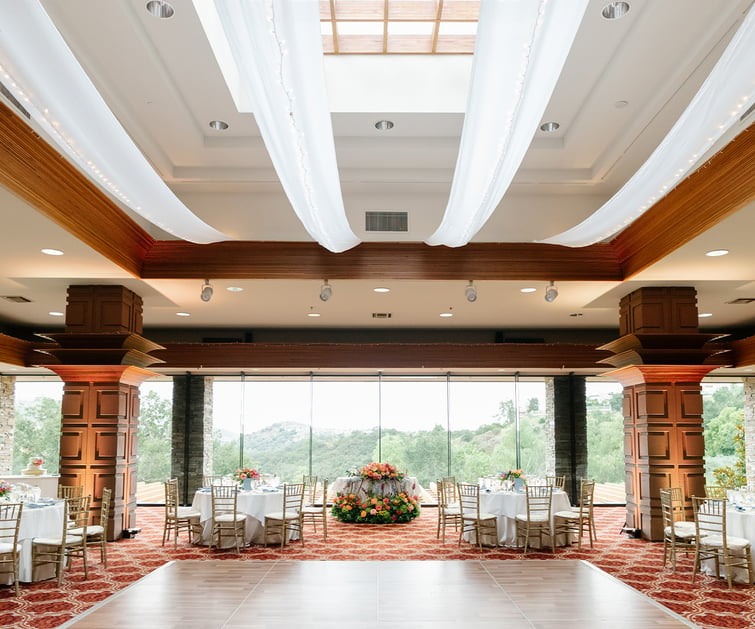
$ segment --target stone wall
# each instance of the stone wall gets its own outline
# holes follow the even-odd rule
[[[755,487],[755,377],[743,378],[743,387],[744,399],[743,403],[744,417],[745,447],[746,473],[748,487]]]
[[[554,423],[554,434],[553,443],[555,466],[555,475],[566,475],[566,489],[571,497],[579,494],[580,479],[587,476],[587,447],[585,377],[570,375],[552,377],[552,398]]]
[[[545,420],[546,456],[545,465],[546,475],[555,475],[556,465],[555,430],[555,405],[554,401],[555,393],[555,385],[553,376],[544,378],[545,384]]]
[[[13,376],[0,376],[0,474],[8,474],[12,473],[13,453],[13,444],[15,425],[15,384],[16,378]]]
[[[178,479],[179,489],[179,497],[182,502],[189,502],[195,490],[202,486],[203,476],[211,473],[212,459],[212,429],[213,377],[207,377],[186,375],[173,377],[173,409],[171,463],[171,476]]]

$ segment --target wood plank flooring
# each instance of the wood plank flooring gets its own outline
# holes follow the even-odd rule
[[[185,560],[167,564],[63,627],[79,629],[114,627],[121,629],[230,629],[337,628],[382,629],[393,626],[404,629],[445,628],[568,629],[613,628],[634,629],[695,627],[695,626],[587,562],[573,560],[399,561],[269,561]]]

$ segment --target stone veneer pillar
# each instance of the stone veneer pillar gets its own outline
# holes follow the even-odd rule
[[[747,377],[743,379],[743,403],[744,417],[743,422],[745,438],[745,452],[746,474],[748,487],[755,487],[755,377]]]
[[[546,473],[566,476],[566,490],[572,498],[578,496],[580,479],[587,476],[587,442],[586,419],[586,400],[585,396],[586,380],[583,376],[568,375],[546,378],[546,437],[549,441],[546,464]]]
[[[12,472],[13,460],[13,441],[15,426],[15,384],[16,380],[15,376],[0,376],[0,474],[9,474]]]
[[[202,486],[203,475],[212,473],[213,443],[212,437],[213,423],[212,419],[213,391],[214,378],[188,375],[173,377],[173,407],[171,465],[171,476],[179,480],[179,496],[184,503],[188,504],[194,491]]]

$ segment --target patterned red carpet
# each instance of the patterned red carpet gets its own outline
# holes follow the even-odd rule
[[[182,537],[176,552],[171,544],[161,547],[163,508],[141,507],[137,511],[138,525],[143,530],[133,539],[125,539],[109,544],[108,569],[103,569],[97,554],[91,553],[89,579],[84,581],[80,561],[74,564],[72,571],[66,572],[63,585],[59,589],[54,580],[22,586],[21,595],[16,599],[11,586],[0,586],[0,627],[19,629],[57,627],[170,560],[218,558],[238,561],[239,557],[234,551],[211,551],[199,546],[189,547]],[[619,532],[626,516],[623,508],[597,508],[598,543],[593,550],[588,545],[579,553],[575,546],[557,549],[556,558],[587,560],[702,627],[755,628],[755,589],[736,584],[733,592],[728,591],[725,581],[704,575],[691,585],[691,559],[682,558],[675,574],[662,567],[662,544],[627,538]],[[490,559],[522,558],[521,552],[511,549],[478,549],[465,543],[459,549],[455,539],[447,538],[445,546],[435,539],[436,509],[424,508],[420,518],[406,524],[388,525],[364,525],[330,522],[328,540],[324,542],[321,535],[307,531],[306,546],[296,541],[284,549],[256,546],[243,551],[240,560],[269,559],[304,560],[399,560]],[[535,560],[553,557],[550,551],[528,553],[527,558]]]

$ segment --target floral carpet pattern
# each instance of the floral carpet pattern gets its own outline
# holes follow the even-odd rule
[[[137,524],[143,530],[134,538],[110,543],[108,547],[108,569],[102,568],[98,553],[91,552],[89,578],[85,582],[80,560],[76,560],[71,571],[66,571],[62,587],[58,587],[55,580],[22,585],[20,597],[15,597],[11,586],[0,586],[0,626],[16,629],[41,629],[58,627],[168,561],[185,559],[270,560],[446,560],[523,558],[520,551],[507,548],[479,548],[463,542],[460,548],[452,529],[443,545],[436,537],[437,511],[433,508],[423,507],[420,517],[407,523],[378,525],[343,523],[329,517],[327,542],[322,539],[321,531],[305,530],[305,545],[295,541],[284,548],[251,546],[238,555],[233,550],[209,551],[203,546],[190,546],[182,536],[174,552],[172,541],[161,547],[163,512],[162,507],[138,507]],[[575,545],[557,549],[555,559],[585,559],[703,628],[755,628],[755,589],[738,583],[730,593],[724,580],[703,575],[691,584],[692,560],[681,555],[675,575],[662,565],[662,544],[627,537],[621,531],[625,516],[625,508],[596,508],[598,540],[593,550],[586,543],[580,553]],[[534,561],[555,558],[547,548],[542,552],[529,552],[526,558]]]

